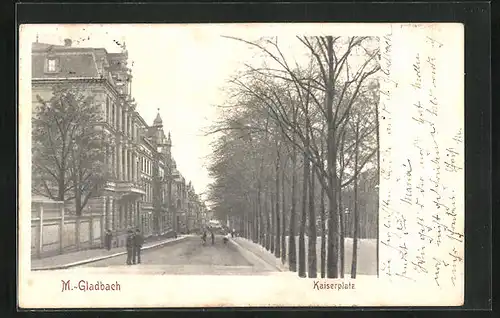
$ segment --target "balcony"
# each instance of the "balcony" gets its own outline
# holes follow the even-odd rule
[[[130,181],[107,181],[104,187],[105,191],[110,191],[121,194],[122,198],[129,197],[140,196],[145,195],[145,191],[144,190],[140,185],[140,184]]]
[[[110,191],[114,192],[116,188],[116,182],[114,181],[107,181],[104,185],[104,190],[106,191]]]
[[[140,184],[135,182],[129,181],[119,181],[121,182],[116,182],[116,191],[119,192],[129,192],[140,195],[144,195],[145,193],[144,189],[142,188]]]

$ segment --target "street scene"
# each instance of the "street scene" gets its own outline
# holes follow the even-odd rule
[[[162,25],[150,28],[138,25],[74,25],[63,27],[45,25],[33,35],[31,53],[32,132],[31,271],[81,271],[87,273],[173,275],[271,275],[285,271],[304,278],[353,278],[378,274],[379,146],[379,38],[371,36],[251,36],[247,38],[226,35],[215,29],[195,32],[186,27]]]
[[[198,237],[189,237],[176,244],[145,251],[141,258],[141,262],[135,270],[141,273],[168,274],[221,275],[233,275],[264,274],[273,270],[258,264],[253,264],[244,258],[234,245],[222,243],[222,238],[217,237],[217,243],[202,245]],[[113,272],[120,267],[125,267],[126,255],[120,257],[112,258],[85,265],[85,267],[89,267],[88,271],[110,271],[109,267],[113,266]]]

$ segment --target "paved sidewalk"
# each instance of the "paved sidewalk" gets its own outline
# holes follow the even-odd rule
[[[249,240],[242,237],[237,237],[232,239],[235,244],[244,249],[250,252],[265,262],[281,271],[287,271],[289,270],[287,265],[282,264],[281,260],[277,258],[263,247]]]
[[[40,270],[50,270],[63,269],[93,262],[126,254],[126,249],[122,246],[117,248],[113,248],[109,251],[105,249],[93,249],[85,250],[48,257],[40,259],[31,259],[31,270],[37,271]],[[179,236],[176,238],[172,238],[156,241],[145,243],[142,250],[145,250],[161,246],[169,243],[173,243],[187,238],[187,236]]]

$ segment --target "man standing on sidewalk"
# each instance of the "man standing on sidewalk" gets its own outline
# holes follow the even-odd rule
[[[139,229],[137,229],[135,234],[134,237],[134,250],[133,263],[136,264],[136,256],[137,258],[137,264],[140,264],[141,262],[141,249],[144,242],[143,236],[141,234]]]
[[[109,251],[111,248],[112,234],[110,230],[108,229],[107,228],[105,235],[105,248]]]
[[[130,230],[129,229],[128,234],[126,241],[127,257],[127,265],[132,265],[132,261],[134,252],[134,234],[132,230]]]

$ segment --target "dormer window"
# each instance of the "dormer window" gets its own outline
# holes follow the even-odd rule
[[[49,57],[51,58],[47,58],[46,63],[46,72],[58,72],[59,66],[59,59],[54,57]]]

